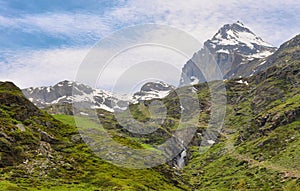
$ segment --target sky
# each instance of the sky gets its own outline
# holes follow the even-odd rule
[[[287,0],[283,1],[275,0],[246,1],[230,0],[172,0],[167,1],[157,0],[81,0],[70,0],[66,1],[56,0],[0,0],[0,81],[12,81],[21,88],[53,85],[62,80],[75,80],[77,71],[89,51],[102,39],[119,30],[131,26],[150,23],[166,25],[185,31],[199,41],[199,50],[202,46],[202,43],[213,36],[223,24],[241,21],[255,33],[267,42],[277,47],[284,42],[299,34],[300,28],[300,0]],[[178,65],[182,67],[185,63],[183,58]],[[109,77],[105,80],[110,82]]]

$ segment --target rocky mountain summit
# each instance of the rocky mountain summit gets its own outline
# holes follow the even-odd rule
[[[193,84],[207,81],[205,77],[200,70],[201,65],[213,65],[210,63],[214,63],[218,65],[222,74],[225,79],[237,78],[241,76],[248,76],[253,75],[254,69],[257,65],[262,65],[264,60],[275,52],[276,48],[262,40],[259,36],[256,35],[242,23],[238,21],[238,22],[231,24],[226,24],[214,35],[212,39],[208,40],[204,43],[204,48],[195,53],[191,59],[184,65],[180,82],[180,85]],[[211,54],[213,59],[208,63],[205,59],[200,57],[203,55],[209,58]]]

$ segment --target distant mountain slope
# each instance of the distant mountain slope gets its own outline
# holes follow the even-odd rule
[[[62,106],[66,105],[76,103],[76,106],[84,107],[86,108],[103,109],[111,112],[115,109],[124,109],[125,105],[130,102],[135,103],[146,100],[162,98],[168,95],[169,92],[174,89],[174,87],[165,83],[157,81],[158,82],[149,82],[143,85],[140,91],[136,93],[131,97],[124,99],[125,96],[113,95],[112,93],[102,90],[98,89],[94,89],[86,85],[78,83],[65,80],[65,81],[60,82],[53,86],[46,87],[28,88],[22,90],[25,96],[37,106],[41,108],[49,107],[51,106],[56,107],[60,107],[66,109],[66,108]],[[69,110],[68,113],[72,113]]]
[[[281,45],[279,49],[264,62],[266,63],[261,64],[255,69],[255,73],[257,73],[260,71],[264,70],[269,67],[273,65],[284,65],[285,63],[296,62],[299,60],[300,60],[300,54],[299,47],[300,35],[297,35],[297,36]]]
[[[68,103],[74,103],[74,102],[83,104],[81,105],[87,107],[92,103],[94,107],[104,109],[112,112],[112,102],[117,104],[119,100],[117,98],[113,97],[111,93],[102,90],[94,89],[86,85],[78,83],[65,80],[65,81],[60,82],[53,86],[47,87],[28,88],[22,90],[25,96],[37,106],[40,107],[45,107],[51,105],[61,104]]]
[[[235,75],[242,76],[252,76],[264,70],[273,65],[283,64],[287,62],[289,62],[293,60],[299,60],[299,53],[298,51],[294,51],[299,45],[297,44],[299,40],[300,36],[298,34],[297,36],[281,45],[279,49],[275,51],[272,55],[264,59],[257,61],[259,62],[254,62],[254,61],[244,65],[241,65],[228,73],[227,75],[229,76],[235,73]]]
[[[258,65],[263,64],[264,59],[273,54],[276,48],[262,40],[261,38],[256,35],[249,29],[240,22],[238,22],[231,24],[226,24],[216,33],[212,39],[208,40],[204,43],[204,48],[208,50],[212,54],[221,71],[225,79],[240,77],[238,76],[248,76],[252,74],[254,68]],[[197,66],[198,64],[202,65],[208,63],[201,63],[201,60],[198,59],[199,55],[201,55],[205,53],[204,49],[203,49],[194,54],[194,55],[185,65],[182,70],[182,75],[180,85],[184,85],[194,83],[202,82],[206,81],[202,73]]]

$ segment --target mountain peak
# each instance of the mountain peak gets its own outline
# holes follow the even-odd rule
[[[183,68],[182,76],[180,80],[180,86],[193,83],[204,82],[206,81],[202,73],[197,66],[201,65],[201,61],[197,55],[205,55],[205,50],[207,48],[210,54],[213,55],[215,61],[218,65],[222,73],[224,78],[228,79],[240,76],[248,76],[253,73],[252,69],[258,67],[256,66],[260,64],[265,61],[266,58],[271,55],[275,52],[277,48],[272,46],[254,33],[240,21],[231,24],[227,24],[223,25],[213,37],[212,39],[207,40],[204,44],[205,49],[200,50],[191,58]]]
[[[245,25],[240,21],[239,20],[235,23],[233,24],[237,24],[243,26]]]
[[[255,50],[260,48],[258,47],[274,47],[268,43],[264,41],[260,37],[256,35],[240,21],[235,22],[237,23],[230,24],[226,24],[220,28],[218,32],[214,35],[212,39],[207,41],[206,45],[210,46],[215,47],[218,45],[225,46],[229,46],[234,47],[232,46],[246,47],[251,50]],[[249,51],[242,52],[247,55]]]
[[[218,33],[221,32],[226,31],[226,32],[231,30],[237,32],[247,32],[253,34],[254,34],[250,29],[245,26],[242,22],[238,21],[237,22],[230,24],[226,24],[222,26],[218,32]]]

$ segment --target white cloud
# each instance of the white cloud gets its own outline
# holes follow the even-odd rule
[[[211,37],[219,27],[226,23],[231,23],[237,20],[241,20],[256,33],[272,44],[279,45],[286,40],[299,31],[299,24],[300,20],[298,16],[300,8],[299,2],[290,0],[282,1],[276,0],[272,1],[266,0],[256,1],[244,0],[246,1],[230,0],[225,1],[217,0],[189,0],[183,1],[179,0],[169,1],[154,0],[150,1],[146,0],[131,0],[119,4],[121,6],[106,10],[103,14],[99,15],[87,12],[75,13],[56,13],[56,12],[40,14],[28,14],[21,17],[6,17],[0,16],[1,27],[17,27],[28,32],[44,32],[53,35],[61,35],[75,39],[82,40],[79,38],[90,38],[94,40],[98,39],[108,34],[118,27],[150,22],[154,23],[171,25],[190,32],[202,42]]]
[[[6,57],[6,63],[0,63],[0,81],[12,81],[22,88],[27,87],[45,85],[52,85],[60,81],[65,79],[74,80],[75,78],[76,71],[87,52],[89,49],[60,49],[37,51],[30,51],[25,53],[21,52]]]
[[[128,87],[129,83],[134,83],[134,79],[141,79],[142,76],[149,77],[142,74],[148,74],[151,68],[153,76],[153,71],[157,71],[156,80],[166,81],[177,86],[179,80],[182,63],[186,62],[187,58],[183,55],[173,51],[174,50],[158,46],[149,46],[137,47],[130,49],[119,55],[109,62],[101,75],[97,84],[94,84],[93,81],[84,81],[90,78],[93,72],[104,66],[104,64],[98,62],[99,56],[94,54],[91,59],[85,61],[88,62],[93,63],[93,67],[88,70],[89,72],[87,76],[76,78],[76,75],[80,66],[86,57],[90,49],[86,48],[72,48],[48,50],[36,51],[31,51],[26,53],[8,54],[6,58],[6,62],[0,62],[0,81],[12,81],[19,87],[24,88],[33,86],[35,87],[43,85],[53,85],[60,81],[66,79],[74,81],[75,80],[81,79],[81,82],[87,83],[93,87],[97,86],[105,89],[110,90],[121,76],[127,73],[126,81],[120,81],[123,85]],[[145,65],[145,61],[150,64],[150,68],[146,69],[140,66]],[[105,54],[106,50],[98,50],[98,54]],[[166,67],[170,73],[168,75],[165,71]],[[97,79],[98,72],[95,77],[93,78]],[[174,70],[169,70],[172,66]]]
[[[112,31],[111,26],[109,19],[102,16],[95,15],[87,13],[47,13],[45,14],[41,14],[23,15],[23,17],[6,17],[0,16],[0,23],[3,25],[0,27],[7,27],[14,28],[30,33],[44,33],[48,35],[52,35],[57,37],[61,36],[70,38],[75,41],[90,40],[98,40],[102,36],[107,34]]]
[[[98,80],[99,84],[98,85],[103,88],[112,87],[108,89],[111,90],[118,82],[120,87],[119,89],[125,92],[130,90],[133,86],[147,79],[155,79],[159,81],[163,81],[170,84],[177,86],[179,84],[179,80],[181,72],[182,63],[185,63],[188,59],[188,58],[174,50],[165,47],[153,45],[146,45],[134,47],[123,52],[112,59],[106,66],[105,70],[100,75]]]
[[[300,5],[298,1],[287,0],[283,1],[276,0],[272,1],[268,0],[254,1],[247,0],[243,1],[233,0],[222,1],[218,0],[214,1],[210,0],[189,0],[183,1],[179,0],[169,1],[154,0],[150,1],[146,0],[130,0],[122,3],[122,5],[111,10],[107,10],[104,14],[98,15],[87,12],[77,13],[53,13],[25,15],[21,17],[10,17],[0,16],[0,20],[1,28],[17,28],[24,31],[33,33],[40,32],[55,36],[60,36],[67,37],[79,42],[86,39],[90,39],[94,41],[108,34],[121,26],[128,26],[136,24],[149,23],[167,24],[186,31],[202,42],[212,37],[223,24],[230,23],[240,20],[254,32],[268,42],[277,46],[294,36],[300,31],[299,18]],[[6,63],[0,61],[0,68],[1,80],[12,80],[22,87],[45,85],[50,85],[64,79],[74,79],[77,68],[83,59],[88,50],[87,48],[58,48],[51,50],[33,50],[4,55]],[[202,46],[200,42],[199,49]]]

